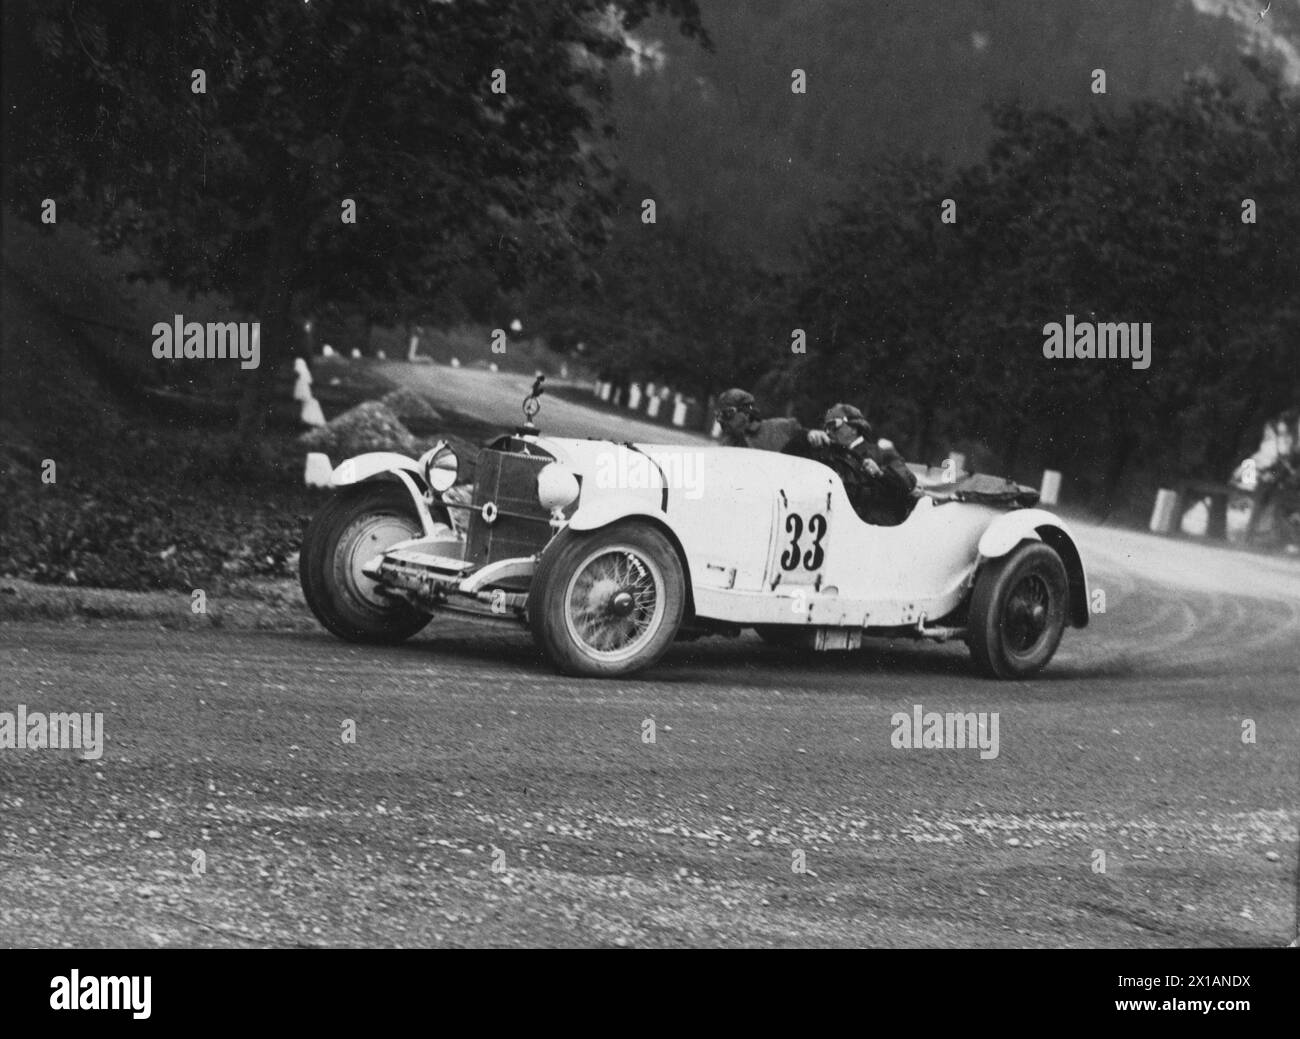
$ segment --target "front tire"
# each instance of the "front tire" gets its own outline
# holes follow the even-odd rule
[[[1040,671],[1052,659],[1061,639],[1066,622],[1068,595],[1068,576],[1060,556],[1050,546],[1037,541],[1023,543],[1008,555],[989,563],[978,575],[970,603],[968,637],[971,655],[978,668],[988,676],[1005,679],[1021,679]]]
[[[406,488],[388,483],[364,483],[339,492],[313,518],[306,531],[300,553],[300,579],[306,601],[317,619],[333,634],[348,641],[368,643],[399,643],[421,630],[431,618],[400,599],[384,595],[375,582],[360,571],[365,562],[399,542],[421,535],[420,521]]]
[[[686,597],[685,575],[674,545],[659,531],[643,523],[623,522],[587,534],[564,530],[546,550],[535,573],[528,602],[529,624],[537,642],[561,674],[607,678],[625,675],[652,665],[674,640],[684,614]]]

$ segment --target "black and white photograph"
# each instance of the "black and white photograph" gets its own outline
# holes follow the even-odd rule
[[[0,335],[0,949],[73,951],[576,949],[1102,950],[1144,958],[1079,992],[1117,1019],[1163,1013],[1253,1019],[1267,997],[1231,953],[1290,963],[1300,929],[1300,0],[5,0],[3,10],[3,278]],[[36,1001],[52,1010],[149,1018],[148,972],[64,957]],[[1160,954],[1215,949],[1214,969],[1181,972]]]

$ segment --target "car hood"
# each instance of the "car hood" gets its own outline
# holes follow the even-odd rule
[[[637,443],[608,440],[537,437],[534,442],[583,477],[584,487],[631,491],[664,491],[689,499],[745,491],[766,491],[772,493],[801,479],[824,479],[830,471],[819,463],[790,455],[729,446]]]

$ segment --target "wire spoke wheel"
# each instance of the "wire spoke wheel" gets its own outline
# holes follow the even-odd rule
[[[597,659],[615,662],[634,656],[656,631],[664,612],[664,577],[654,560],[641,554],[633,546],[621,545],[597,550],[575,569],[565,592],[565,621],[571,635],[583,649]]]
[[[530,588],[527,613],[534,636],[558,670],[566,674],[608,678],[629,674],[650,666],[662,656],[678,633],[687,605],[686,574],[676,548],[663,532],[649,523],[627,520],[591,531],[563,530],[542,554]]]

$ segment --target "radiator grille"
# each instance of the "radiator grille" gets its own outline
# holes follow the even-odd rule
[[[536,479],[538,471],[553,460],[550,456],[497,450],[487,447],[478,454],[475,473],[474,511],[470,515],[467,559],[476,566],[509,558],[529,556],[541,551],[552,536],[548,512],[537,502]],[[496,505],[497,518],[491,525],[483,518],[482,507],[489,503]]]

